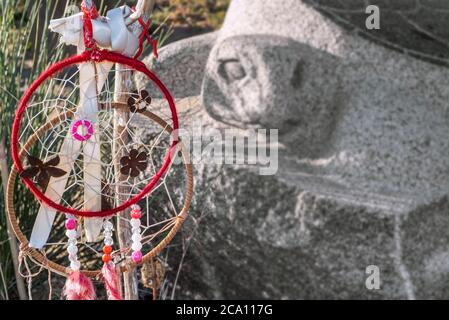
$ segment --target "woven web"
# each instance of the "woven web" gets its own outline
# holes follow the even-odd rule
[[[101,197],[103,211],[106,206],[114,208],[139,194],[148,184],[162,165],[171,143],[171,136],[167,127],[162,126],[144,115],[130,112],[118,112],[114,102],[114,91],[116,71],[112,70],[108,74],[104,87],[95,97],[100,109],[95,117],[88,119],[95,122],[95,126],[99,133],[99,141],[95,141],[100,147],[102,157],[95,163],[101,166],[101,174],[90,174],[88,178],[96,184],[101,183],[101,190],[93,194],[91,198]],[[74,121],[87,118],[80,108],[80,98],[79,69],[71,68],[57,75],[43,84],[30,101],[21,122],[19,144],[21,150],[28,139],[32,136],[46,123],[57,117],[60,121],[42,134],[29,151],[29,154],[45,162],[60,153],[61,147],[66,140]],[[186,186],[186,172],[180,151],[176,152],[172,163],[150,194],[139,203],[143,212],[141,232],[144,254],[157,245],[175,223],[176,217],[184,205]],[[86,143],[82,143],[80,149],[73,148],[67,158],[72,160],[62,161],[57,167],[70,167],[69,177],[52,178],[51,183],[67,180],[65,187],[59,194],[63,206],[82,210],[87,202],[93,199],[84,197],[84,190],[90,186],[85,184],[84,158],[91,158],[86,152]],[[68,264],[65,250],[67,242],[64,225],[65,215],[59,214],[53,226],[50,238],[44,249],[48,258],[64,265]],[[98,268],[101,264],[102,235],[95,243],[87,243],[82,225],[82,218],[78,218],[79,222],[78,254],[83,268],[91,269]],[[128,155],[132,148],[148,154],[148,166],[136,178],[125,177],[117,172],[121,156]],[[170,125],[171,117],[167,100],[157,99],[147,106],[147,110],[154,113]],[[118,95],[129,96],[142,89],[130,80],[128,92],[120,92]],[[129,247],[113,254],[117,262],[121,261],[132,252]],[[125,134],[119,135],[115,134],[114,123],[123,128]],[[130,222],[119,214],[115,219],[120,220],[126,226]],[[32,230],[29,225],[23,232],[28,238]],[[133,70],[123,69],[122,74],[129,74]],[[116,236],[114,249],[118,248]],[[157,89],[147,87],[150,92]],[[69,117],[63,116],[70,113],[74,114]],[[24,159],[24,167],[27,168],[27,163]]]

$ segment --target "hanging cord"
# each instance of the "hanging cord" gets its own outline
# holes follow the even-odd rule
[[[39,269],[36,273],[32,273],[28,263],[27,258],[29,258],[30,254],[30,248],[26,245],[21,244],[20,246],[18,271],[19,275],[23,277],[26,280],[27,284],[28,294],[29,300],[33,300],[32,295],[32,279],[37,276],[42,272],[43,268],[41,264]],[[22,264],[24,265],[26,270],[26,274],[22,273]]]
[[[90,53],[91,59],[95,61],[100,61],[102,58],[102,51],[98,49],[98,48],[93,35],[93,31],[92,20],[98,19],[99,14],[94,4],[92,3],[89,8],[83,0],[81,7],[83,14],[83,26],[84,42],[86,49],[86,51]]]
[[[32,258],[30,251],[32,250],[28,245],[20,244],[19,260],[18,271],[19,275],[25,279],[27,283],[29,300],[32,300],[32,279],[40,274],[44,270],[42,269],[47,269],[48,273],[47,280],[48,278],[49,294],[49,300],[52,300],[53,289],[52,286],[52,278],[51,271],[47,263],[41,263]],[[39,270],[33,274],[31,271],[31,269],[28,263],[28,259],[35,264],[39,266]],[[45,251],[42,250],[41,253],[44,257],[47,262]],[[26,270],[26,275],[22,271],[22,263]]]
[[[153,54],[155,58],[158,58],[158,43],[157,39],[153,39],[149,31],[152,24],[151,18],[146,24],[143,20],[141,16],[140,18],[139,16],[138,21],[142,28],[142,32],[139,38],[139,48],[135,56],[134,55],[134,59],[138,59],[141,55],[143,51],[144,42],[146,39],[150,45],[151,43],[153,50]],[[132,11],[134,12],[137,10],[133,6]]]
[[[152,291],[153,301],[154,301],[158,300],[158,296],[159,280],[157,275],[156,264],[154,259],[152,259],[150,263],[151,263],[152,267],[152,282],[153,286]]]
[[[52,277],[50,269],[46,269],[48,270],[48,275],[49,291],[48,300],[52,300],[53,289],[52,286]]]
[[[94,50],[93,51],[97,50],[97,46],[95,41],[93,37],[93,32],[92,19],[96,20],[99,16],[99,14],[94,4],[91,4],[90,8],[89,9],[84,1],[83,1],[81,5],[81,8],[84,15],[83,18],[84,44],[85,43],[86,50],[90,51]]]
[[[46,268],[48,273],[47,279],[48,283],[49,291],[48,300],[52,300],[53,289],[52,286],[52,273],[50,268],[49,267],[48,269],[48,264],[45,265],[47,266]],[[45,259],[45,261],[48,261],[47,258],[45,251],[42,250],[41,252]],[[45,267],[46,266],[42,265],[43,266]]]

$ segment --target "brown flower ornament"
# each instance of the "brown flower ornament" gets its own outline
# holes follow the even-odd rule
[[[141,113],[145,112],[147,107],[151,104],[152,100],[152,99],[149,94],[146,90],[143,90],[139,92],[134,92],[128,100],[128,106],[131,112],[134,113],[136,112]]]
[[[38,185],[44,190],[48,184],[51,177],[61,177],[67,174],[67,172],[61,169],[57,168],[60,162],[59,156],[54,156],[44,163],[43,161],[35,157],[28,155],[27,157],[29,166],[21,173],[21,177],[31,179],[36,178]]]
[[[122,157],[120,161],[121,167],[121,173],[126,176],[130,176],[134,178],[136,177],[147,168],[148,164],[148,157],[146,152],[140,152],[136,149],[132,149],[128,156]]]

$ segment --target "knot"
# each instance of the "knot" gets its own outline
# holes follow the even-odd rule
[[[83,1],[81,5],[82,12],[83,12],[85,16],[87,16],[91,19],[97,19],[99,16],[99,14],[96,8],[95,4],[91,3],[90,2],[89,6]]]
[[[23,259],[24,256],[28,256],[32,250],[27,243],[21,243],[19,247],[20,252],[19,253],[19,258]]]
[[[185,221],[188,217],[188,212],[186,211],[184,212],[181,213],[183,214],[178,215],[177,218],[178,219],[182,221]]]
[[[90,56],[90,60],[97,62],[101,62],[101,61],[105,60],[105,53],[103,50],[99,50],[95,48],[91,50],[88,49],[87,51],[89,52]]]

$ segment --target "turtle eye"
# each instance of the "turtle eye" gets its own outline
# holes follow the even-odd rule
[[[236,59],[229,59],[231,60],[226,60],[221,62],[219,66],[218,71],[219,75],[223,78],[229,83],[234,81],[238,81],[246,77],[246,72],[240,61]]]

